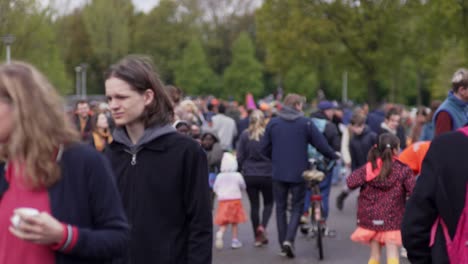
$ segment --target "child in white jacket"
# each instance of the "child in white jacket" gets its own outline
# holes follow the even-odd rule
[[[219,230],[216,234],[215,246],[219,249],[223,248],[223,236],[229,224],[232,226],[232,240],[231,247],[235,249],[242,247],[242,243],[238,239],[238,224],[241,223],[246,222],[247,219],[241,202],[242,196],[242,190],[245,190],[246,185],[242,176],[237,170],[238,165],[235,157],[231,154],[226,152],[223,156],[221,163],[221,173],[218,174],[214,183],[213,189],[218,199],[219,200],[214,223],[219,226]]]

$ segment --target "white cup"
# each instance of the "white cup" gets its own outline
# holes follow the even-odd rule
[[[39,215],[39,211],[38,210],[34,208],[22,207],[23,208],[18,208],[14,211],[17,212],[19,212],[24,215],[28,216],[32,216]],[[10,220],[14,228],[18,227],[21,221],[21,217],[17,214],[15,213]]]

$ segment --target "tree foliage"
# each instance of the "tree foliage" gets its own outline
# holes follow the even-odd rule
[[[206,94],[213,94],[220,95],[219,86],[219,82],[217,77],[209,66],[207,62],[206,56],[201,43],[199,39],[194,38],[183,51],[182,57],[175,69],[175,81],[176,85],[182,88],[186,93],[191,95]]]
[[[11,34],[16,38],[11,47],[11,54],[12,60],[19,60],[26,61],[34,65],[46,75],[54,86],[60,91],[65,94],[70,92],[74,85],[67,76],[63,59],[56,41],[56,33],[53,26],[52,13],[50,9],[41,9],[39,4],[35,1],[31,0],[0,0],[0,36]],[[5,53],[2,45],[0,54],[4,59]]]
[[[456,69],[466,65],[468,50],[468,1],[454,0],[408,0],[404,1],[384,0],[266,0],[262,1],[238,0],[161,0],[157,6],[148,13],[136,12],[130,0],[92,0],[66,14],[49,6],[45,7],[42,0],[0,0],[0,35],[13,34],[16,38],[12,48],[12,58],[30,62],[39,68],[64,95],[74,93],[75,67],[82,63],[88,64],[88,93],[103,93],[103,70],[130,52],[152,56],[164,82],[179,85],[190,94],[211,94],[242,99],[247,91],[254,93],[256,97],[266,95],[281,86],[288,92],[302,93],[313,100],[320,89],[331,99],[340,99],[343,75],[347,72],[349,97],[355,101],[367,101],[374,105],[382,101],[393,101],[408,104],[428,104],[431,99],[440,99],[446,96],[451,76]],[[0,56],[5,57],[5,49],[1,48]]]
[[[250,92],[255,96],[261,95],[264,88],[262,80],[262,65],[255,57],[255,50],[252,41],[246,33],[242,33],[234,43],[233,48],[232,64],[224,71],[224,86],[225,94],[233,96],[240,100],[244,97],[246,93]]]

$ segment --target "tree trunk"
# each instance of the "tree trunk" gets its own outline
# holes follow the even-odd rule
[[[370,76],[370,77],[367,82],[368,99],[368,103],[371,109],[374,109],[378,107],[377,96],[377,83],[378,83],[373,76]]]
[[[418,107],[422,105],[422,92],[424,84],[424,76],[422,72],[420,71],[418,71],[417,76],[417,105]]]

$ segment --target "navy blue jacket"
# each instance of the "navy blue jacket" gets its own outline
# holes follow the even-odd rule
[[[65,149],[60,161],[61,169],[61,180],[50,188],[49,192],[52,214],[59,221],[78,227],[78,241],[74,248],[68,253],[56,252],[56,264],[97,263],[112,263],[112,258],[121,256],[128,246],[128,226],[117,189],[109,163],[104,156],[89,146],[82,144],[76,144]],[[8,188],[8,184],[4,176],[4,163],[0,168],[1,175],[0,180],[0,198]]]
[[[385,112],[382,110],[377,110],[370,112],[367,117],[366,123],[372,131],[378,134],[379,133],[381,128],[381,124],[385,119]]]
[[[266,128],[265,134],[261,142],[262,153],[267,157],[271,158],[273,166],[273,179],[279,181],[295,183],[303,182],[302,173],[309,168],[307,148],[308,144],[312,144],[320,152],[327,158],[334,159],[338,158],[331,147],[327,143],[326,139],[318,130],[311,120],[300,115],[287,107],[283,107],[282,112],[278,113],[278,117],[271,119]],[[285,111],[293,113],[284,113]]]
[[[237,150],[237,157],[238,165],[241,171],[244,176],[272,176],[272,164],[270,159],[269,159],[261,153],[261,147],[260,142],[263,137],[264,136],[260,137],[260,141],[249,139],[249,131],[244,131],[241,135],[238,143]]]
[[[350,141],[349,146],[351,158],[351,168],[353,171],[357,169],[367,163],[367,158],[369,150],[373,147],[373,145],[377,143],[377,134],[370,129],[370,128],[366,126],[363,131],[361,135],[353,135]]]
[[[154,138],[140,146],[137,152],[131,154],[127,146],[121,142],[117,142],[118,138],[114,135],[114,142],[109,145],[108,152],[117,180],[117,185],[121,194],[124,207],[131,227],[130,233],[130,244],[127,258],[121,263],[196,264],[210,264],[212,257],[212,221],[207,159],[206,155],[200,145],[192,139],[176,132],[172,132]]]

